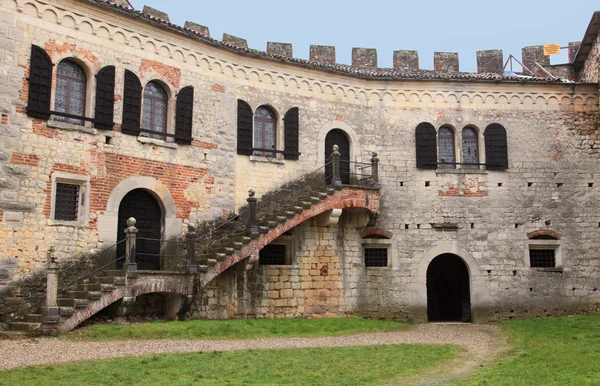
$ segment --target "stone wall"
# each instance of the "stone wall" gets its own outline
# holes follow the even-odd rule
[[[423,320],[426,312],[424,274],[434,253],[455,253],[465,260],[472,278],[471,291],[476,321],[508,317],[515,314],[574,311],[597,303],[600,272],[595,252],[600,246],[597,167],[600,156],[600,133],[598,129],[598,85],[551,82],[528,82],[413,79],[367,79],[243,53],[171,29],[84,2],[66,2],[61,6],[35,1],[2,1],[0,23],[6,26],[3,72],[9,85],[0,90],[1,211],[0,242],[0,281],[24,274],[41,265],[48,245],[56,245],[61,258],[102,246],[116,238],[116,230],[109,227],[120,202],[115,198],[138,186],[153,191],[170,214],[163,227],[175,238],[186,222],[199,222],[223,215],[244,205],[250,188],[260,196],[325,164],[325,137],[332,128],[346,131],[350,145],[350,160],[368,162],[374,150],[380,159],[381,207],[377,226],[393,233],[390,246],[393,259],[389,268],[368,269],[362,264],[360,227],[353,213],[345,213],[339,225],[324,229],[310,219],[293,231],[299,241],[292,267],[259,267],[247,272],[242,261],[204,287],[193,314],[198,317],[221,318],[245,315],[260,317],[358,315]],[[88,116],[93,109],[95,71],[107,65],[117,66],[114,131],[35,120],[25,116],[31,44],[46,48],[54,64],[65,58],[75,58],[89,71]],[[157,79],[169,90],[169,131],[174,131],[174,95],[183,87],[193,84],[195,91],[193,144],[188,145],[123,134],[120,129],[125,68],[137,74],[144,83]],[[414,131],[420,122],[429,122],[437,129],[445,125],[454,131],[457,162],[462,160],[462,129],[468,126],[477,130],[480,163],[485,163],[484,130],[489,124],[500,123],[507,129],[509,164],[507,171],[458,169],[417,170]],[[246,100],[253,110],[266,104],[276,113],[277,149],[283,149],[284,115],[292,107],[300,108],[299,161],[275,157],[237,155],[237,99]],[[89,216],[81,225],[56,224],[49,218],[51,179],[57,171],[90,177]],[[542,228],[560,233],[565,267],[554,272],[529,268],[526,257],[528,233]],[[457,57],[439,54],[440,71],[458,71]],[[330,62],[336,53],[331,47],[313,49],[314,60]],[[320,270],[327,264],[327,277]]]

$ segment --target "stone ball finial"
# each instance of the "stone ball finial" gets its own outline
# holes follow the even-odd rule
[[[333,151],[335,152],[339,152],[339,146],[336,144],[334,144],[333,147]]]
[[[249,197],[254,197],[255,195],[255,191],[252,189],[251,188],[248,192]]]
[[[130,217],[127,221],[127,226],[130,227],[135,226],[137,221],[136,220],[134,217]]]
[[[189,232],[195,232],[196,229],[194,225],[190,224],[187,225],[188,231]]]

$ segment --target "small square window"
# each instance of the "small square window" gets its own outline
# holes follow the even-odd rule
[[[365,267],[388,267],[388,248],[364,248],[364,261]]]
[[[57,183],[56,186],[55,205],[54,216],[54,220],[71,221],[77,221],[79,212],[80,192],[80,186],[78,185],[63,183]]]
[[[287,265],[287,260],[286,245],[277,245],[269,244],[259,251],[259,265]]]
[[[530,262],[530,266],[536,268],[556,268],[556,260],[555,249],[530,249],[529,252]]]

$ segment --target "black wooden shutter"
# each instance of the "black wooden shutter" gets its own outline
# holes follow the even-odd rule
[[[299,109],[296,107],[289,110],[286,114],[284,118],[284,140],[285,144],[284,149],[284,158],[288,160],[299,160]]]
[[[140,80],[133,72],[126,70],[125,73],[123,105],[122,132],[126,134],[130,134],[135,135],[139,134],[140,124],[141,106],[142,88]]]
[[[31,52],[28,101],[27,111],[27,115],[36,118],[44,120],[48,120],[50,116],[50,98],[52,86],[52,69],[53,65],[49,56],[44,49],[38,46],[32,45]]]
[[[175,131],[176,137],[175,142],[183,144],[191,144],[192,140],[192,128],[193,114],[194,94],[194,90],[193,86],[187,86],[180,90],[177,96],[176,109],[176,126]]]
[[[417,168],[437,168],[437,156],[436,133],[435,127],[428,123],[420,123],[416,129],[416,146]]]
[[[486,169],[491,170],[504,170],[508,168],[507,140],[505,128],[502,125],[494,123],[489,125],[485,130],[484,134],[486,157]]]
[[[252,129],[253,125],[253,113],[251,107],[244,100],[238,100],[238,116],[237,139],[237,153],[241,155],[252,155],[253,141],[252,143],[253,135]]]
[[[114,126],[114,100],[115,78],[115,66],[106,66],[100,70],[96,76],[96,90],[95,113],[95,127],[99,129],[108,130],[112,130]]]

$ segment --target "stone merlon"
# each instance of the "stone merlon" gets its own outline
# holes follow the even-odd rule
[[[434,67],[435,71],[446,72],[459,72],[459,58],[458,53],[442,52],[434,52]]]
[[[504,64],[503,59],[503,54],[502,50],[487,50],[483,51],[477,51],[477,65],[478,73],[495,73],[499,74],[503,73],[503,68]]]
[[[152,18],[167,22],[170,22],[168,14],[164,12],[160,11],[148,6],[144,6],[142,13],[146,16]]]
[[[377,50],[372,48],[353,48],[352,53],[352,66],[359,67],[377,67]]]
[[[238,37],[225,33],[223,35],[222,42],[225,43],[234,45],[240,47],[244,48],[248,48],[247,40],[242,38]]]
[[[394,52],[393,61],[393,65],[394,69],[402,69],[419,70],[419,58],[418,51],[412,50],[399,50]]]
[[[310,61],[329,64],[336,64],[336,55],[334,46],[328,46],[310,45]]]
[[[292,44],[287,43],[271,42],[267,42],[267,53],[270,54],[277,55],[289,58],[293,58],[293,53]]]
[[[208,27],[192,22],[188,21],[187,21],[186,20],[184,27],[184,28],[192,31],[202,36],[206,37],[210,37],[210,32]]]

